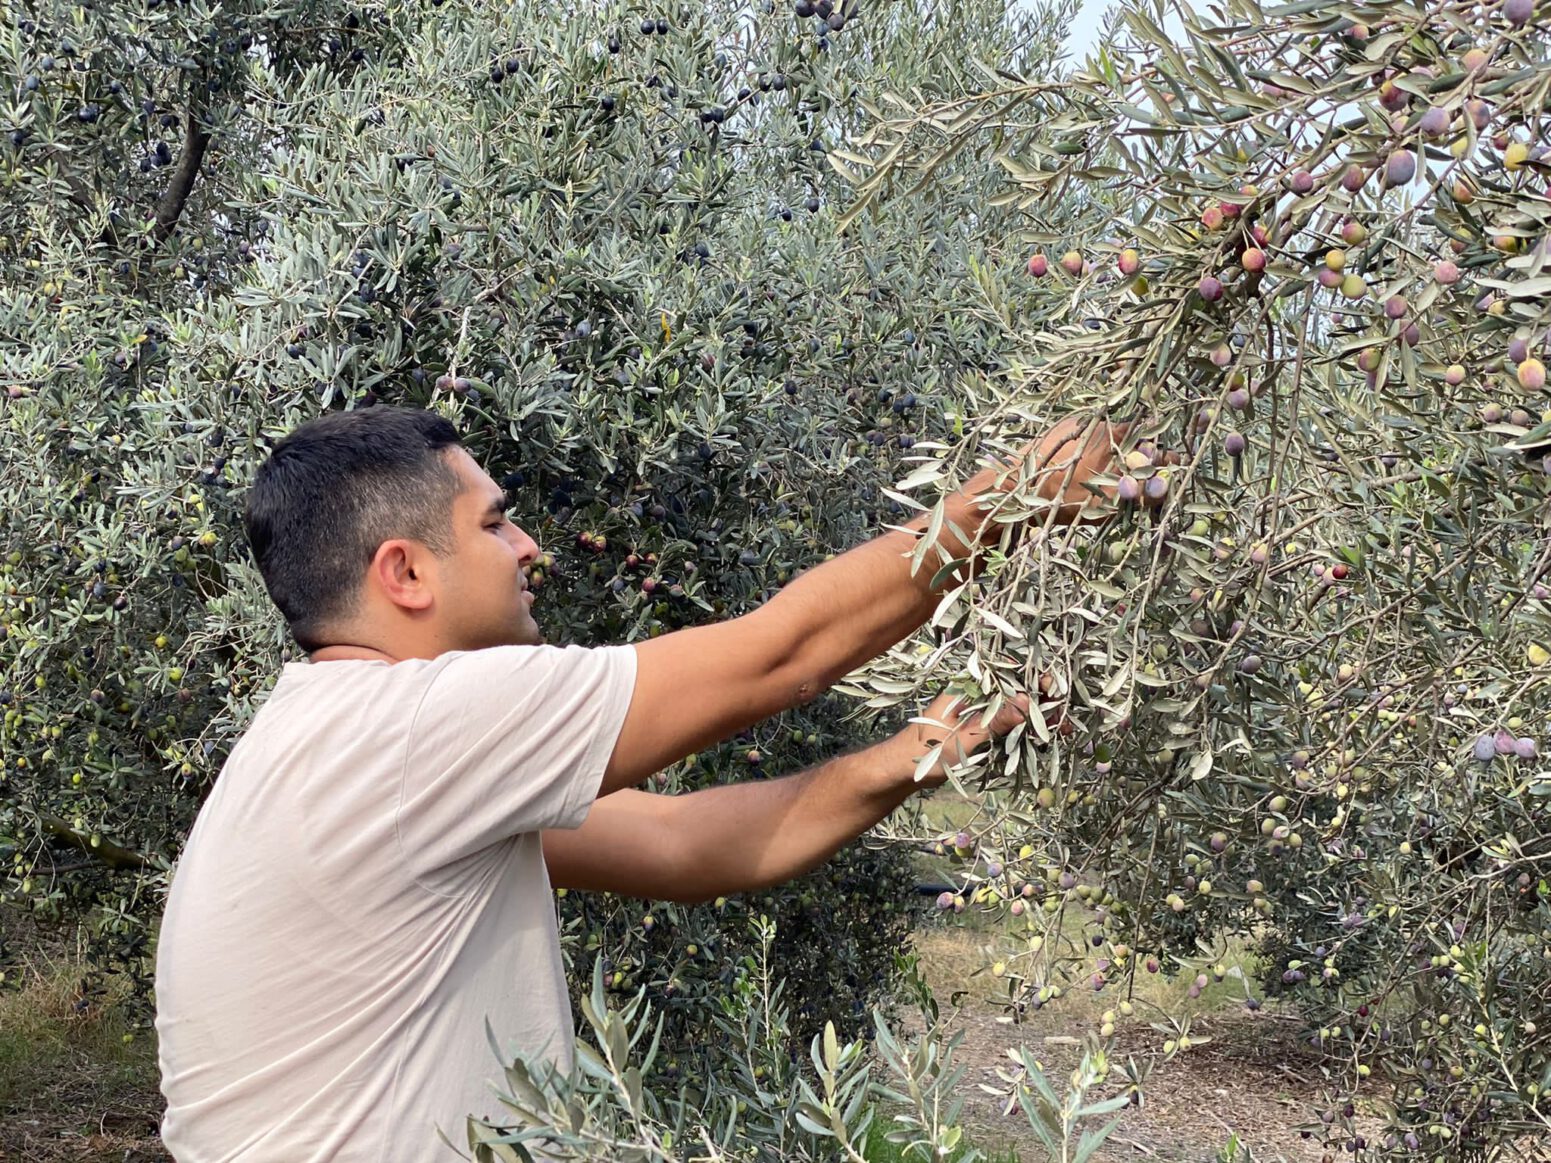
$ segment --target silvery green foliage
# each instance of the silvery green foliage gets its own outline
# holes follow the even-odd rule
[[[957,96],[977,82],[963,45],[1009,67],[1039,72],[1069,7],[1010,17],[1001,3],[885,8],[822,36],[788,10],[736,4],[555,6],[412,2],[74,4],[9,0],[0,46],[12,87],[0,121],[0,539],[4,539],[0,833],[10,898],[46,916],[89,915],[98,956],[143,976],[167,872],[198,806],[292,647],[240,537],[243,488],[276,439],[319,410],[387,403],[437,408],[457,420],[478,460],[512,492],[517,517],[549,552],[536,612],[551,642],[622,642],[751,609],[796,574],[902,513],[883,493],[915,438],[957,439],[972,401],[968,385],[1009,366],[1010,324],[1043,310],[1002,262],[1012,218],[987,202],[998,182],[967,166],[959,189],[899,199],[843,240],[832,228],[845,187],[830,158],[885,104]],[[647,936],[644,904],[573,895],[564,903],[567,956],[611,959],[613,989],[651,988],[679,1045],[745,953],[740,926],[751,907],[777,917],[788,935],[788,998],[800,1036],[860,1015],[884,992],[909,921],[906,855],[858,846],[800,884],[718,908],[658,910],[664,922]],[[858,740],[834,698],[771,722],[660,777],[662,791],[798,769]]]
[[[716,1022],[723,1045],[708,1088],[695,1096],[665,1094],[650,1084],[662,1026],[640,993],[611,1008],[601,965],[594,966],[592,993],[582,1001],[586,1024],[575,1070],[566,1076],[547,1063],[520,1058],[507,1066],[502,1102],[512,1113],[501,1120],[469,1120],[466,1143],[477,1163],[516,1163],[534,1158],[670,1163],[800,1163],[863,1162],[871,1131],[908,1152],[907,1157],[974,1163],[985,1156],[964,1142],[961,1121],[964,1068],[952,1060],[964,1033],[947,1036],[935,1004],[922,1007],[922,1034],[902,1036],[880,1010],[871,1013],[871,1038],[843,1041],[832,1023],[813,1039],[806,1061],[792,1061],[786,1050],[791,1036],[781,982],[770,973],[776,926],[762,918],[752,923],[757,970],[726,993]],[[1132,1101],[1131,1092],[1096,1100],[1090,1092],[1103,1083],[1109,1070],[1102,1050],[1091,1046],[1062,1092],[1026,1051],[1015,1057],[1016,1071],[1004,1072],[1008,1110],[1023,1108],[1031,1133],[1055,1161],[1085,1163],[1116,1126],[1111,1116]]]
[[[1551,703],[1551,551],[1544,536],[1551,413],[1543,369],[1551,336],[1545,95],[1551,76],[1544,4],[1351,5],[1318,0],[1273,6],[1237,0],[1209,12],[1146,0],[1123,7],[1111,38],[1065,81],[998,74],[973,95],[889,111],[850,153],[851,222],[863,222],[901,188],[932,184],[969,149],[1038,128],[1037,141],[995,152],[1007,186],[992,202],[1026,210],[1034,282],[1068,305],[1060,324],[1028,333],[1019,375],[988,385],[976,441],[919,444],[896,488],[931,508],[941,485],[966,477],[983,449],[1013,451],[1022,417],[1056,404],[1138,418],[1140,441],[1109,480],[1119,500],[1108,523],[1001,542],[982,581],[943,602],[934,638],[902,647],[851,688],[885,710],[961,677],[993,708],[1012,693],[1039,690],[1046,716],[962,778],[988,794],[985,827],[939,842],[961,865],[945,904],[1001,912],[1026,949],[1008,960],[1008,1004],[1043,1006],[1066,984],[1122,991],[1147,968],[1217,975],[1228,937],[1258,942],[1264,991],[1298,1004],[1330,1095],[1316,1132],[1329,1147],[1392,1157],[1510,1155],[1551,1135],[1551,800],[1544,754]],[[1127,197],[1059,218],[1045,211],[1048,199],[1104,186]],[[1379,1103],[1389,1127],[1370,1143],[1352,1119],[1360,1095]],[[1171,1055],[1192,1045],[1188,1009],[1158,1022]],[[1028,486],[1001,506],[1010,526],[1044,511]],[[1062,920],[1086,909],[1080,951],[1062,942]]]

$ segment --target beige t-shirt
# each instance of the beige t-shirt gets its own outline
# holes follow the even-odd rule
[[[189,837],[169,893],[157,951],[155,989],[166,1146],[180,1163],[377,1163],[457,1158],[437,1137],[437,1124],[462,1148],[467,1115],[498,1118],[505,1110],[493,1096],[502,1071],[485,1032],[487,1020],[503,1051],[543,1052],[568,1069],[573,1059],[572,1022],[540,829],[579,827],[593,802],[632,698],[636,667],[633,647],[504,646],[422,660],[289,663],[230,756]]]

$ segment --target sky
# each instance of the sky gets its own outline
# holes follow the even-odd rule
[[[1068,57],[1075,64],[1080,64],[1094,47],[1104,15],[1109,6],[1108,0],[1082,0],[1077,16],[1072,25],[1066,43]]]

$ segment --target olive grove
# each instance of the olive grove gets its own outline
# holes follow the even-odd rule
[[[0,39],[9,84],[0,149],[0,524],[4,531],[0,657],[0,836],[6,905],[81,930],[96,964],[149,981],[157,917],[182,836],[293,645],[241,537],[243,489],[275,440],[320,410],[390,404],[435,408],[451,417],[545,552],[534,578],[539,622],[551,642],[621,642],[752,609],[798,572],[866,537],[905,510],[883,494],[916,439],[955,439],[969,420],[955,382],[966,368],[1006,367],[1012,347],[978,305],[1016,292],[1026,313],[1045,309],[1005,268],[1014,212],[985,209],[998,179],[970,166],[957,189],[900,202],[851,239],[833,229],[847,188],[827,153],[861,131],[867,102],[901,79],[943,100],[971,92],[983,77],[961,51],[965,35],[1010,68],[1047,69],[1062,10],[1010,16],[999,2],[798,20],[773,6],[597,3],[585,12],[421,0],[96,4],[9,0]],[[852,1027],[895,983],[915,901],[908,845],[857,845],[791,886],[691,908],[572,893],[562,901],[562,938],[579,996],[599,966],[616,994],[644,989],[671,1021],[661,1070],[691,1088],[710,1074],[718,999],[750,973],[751,924],[768,915],[796,1053],[829,1019]],[[796,772],[857,741],[845,700],[830,696],[658,776],[662,791]]]

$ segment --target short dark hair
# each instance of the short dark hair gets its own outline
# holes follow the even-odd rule
[[[309,653],[328,644],[325,636],[359,613],[364,572],[383,542],[397,537],[419,541],[441,559],[456,551],[450,514],[463,485],[442,451],[462,443],[456,428],[445,418],[425,410],[378,406],[322,415],[299,426],[277,444],[259,468],[247,496],[244,523],[248,542],[269,594],[284,617],[297,644]]]

